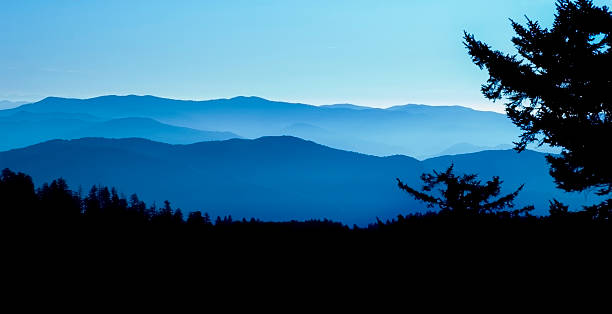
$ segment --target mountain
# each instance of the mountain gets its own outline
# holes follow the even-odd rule
[[[5,109],[9,109],[14,108],[27,103],[27,102],[20,101],[16,102],[14,101],[0,100],[0,110]]]
[[[512,149],[514,146],[507,144],[501,144],[494,147],[489,147],[479,146],[468,143],[458,143],[436,154],[436,156],[440,156],[451,155],[471,153],[476,152],[488,150],[503,150]]]
[[[12,114],[8,115],[0,115],[0,122],[15,121],[22,121],[20,122],[29,121],[37,122],[56,119],[65,119],[80,120],[96,122],[99,121],[103,121],[103,119],[89,114],[83,113],[76,113],[54,112],[37,112],[37,113],[19,110],[15,110],[11,111],[6,111]]]
[[[17,111],[11,111],[12,115],[0,116],[0,134],[3,134],[0,144],[0,150],[23,147],[52,139],[61,138],[66,138],[67,133],[90,125],[99,121],[99,118],[92,117],[88,115],[71,113],[66,114],[62,113],[50,112],[36,113]]]
[[[458,143],[468,143],[476,146],[491,147],[516,141],[520,132],[505,115],[499,113],[479,111],[457,106],[440,107],[436,106],[414,105],[399,106],[383,109],[357,107],[350,105],[314,106],[303,104],[271,101],[256,97],[240,97],[202,101],[173,100],[151,96],[105,96],[88,99],[71,99],[52,97],[14,109],[0,111],[0,116],[10,115],[19,110],[40,113],[50,112],[83,113],[106,119],[137,117],[154,119],[162,123],[196,129],[227,130],[248,138],[283,135],[297,136],[336,148],[354,151],[379,156],[402,154],[422,159],[434,155]],[[295,129],[296,125],[308,125],[314,132],[310,132],[303,127]]]
[[[292,136],[310,140],[319,143],[325,143],[326,146],[335,147],[341,147],[345,150],[349,151],[360,152],[366,147],[370,150],[393,152],[402,150],[402,146],[394,146],[378,142],[369,141],[359,138],[352,138],[347,142],[347,136],[330,130],[325,129],[306,123],[295,123],[281,130],[279,134]]]
[[[453,162],[458,171],[479,172],[484,180],[499,175],[507,192],[525,182],[525,188],[517,200],[518,205],[535,204],[539,214],[547,213],[548,201],[554,197],[574,206],[588,202],[585,195],[564,193],[556,189],[550,176],[543,154],[529,151],[518,154],[512,150],[479,152],[471,154],[438,157],[421,161],[405,156],[378,157],[334,149],[294,137],[264,137],[253,140],[239,139],[205,142],[187,145],[173,145],[141,139],[116,139],[88,138],[73,140],[54,140],[23,148],[0,153],[0,167],[31,174],[37,185],[63,176],[74,189],[81,187],[84,194],[93,185],[101,184],[114,186],[127,195],[136,193],[147,202],[155,201],[159,206],[166,198],[185,211],[204,210],[214,216],[253,217],[269,220],[328,218],[350,224],[366,224],[378,218],[385,219],[398,215],[425,210],[424,205],[415,201],[397,187],[396,177],[415,187],[420,187],[419,174],[435,169],[443,170]]]
[[[155,120],[148,118],[121,118],[98,123],[79,129],[67,134],[67,138],[97,137],[116,138],[127,138],[134,137],[150,139],[151,140],[174,144],[187,144],[204,141],[208,141],[225,140],[240,137],[236,134],[229,132],[205,131],[182,127],[179,127],[161,123]]]
[[[36,113],[24,111],[15,111],[12,115],[0,116],[0,133],[5,134],[4,139],[0,144],[0,150],[4,150],[22,147],[53,139],[73,139],[87,137],[127,138],[136,137],[176,144],[183,144],[214,140],[222,140],[240,137],[236,134],[229,132],[206,131],[174,126],[161,123],[149,118],[124,118],[107,120],[87,114],[79,113],[46,112]]]
[[[331,105],[322,105],[319,107],[328,108],[332,108],[349,109],[360,110],[369,109],[373,109],[375,108],[365,106],[361,106],[349,104],[333,104]]]
[[[443,112],[449,114],[457,113],[462,112],[468,112],[474,109],[469,108],[460,106],[429,106],[422,104],[409,104],[403,105],[393,106],[385,109],[391,111],[400,111],[418,112],[420,111],[425,112],[432,109],[430,108],[432,107],[439,112]]]

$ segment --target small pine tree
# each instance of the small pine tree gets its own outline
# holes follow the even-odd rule
[[[203,223],[206,225],[212,225],[212,221],[209,214],[206,212],[205,211],[203,218]]]
[[[500,214],[513,216],[517,216],[533,210],[533,206],[528,206],[517,210],[507,211],[505,209],[514,207],[514,200],[522,189],[523,184],[515,191],[509,194],[499,197],[502,182],[499,177],[495,176],[492,180],[488,181],[483,184],[477,179],[477,175],[473,174],[466,174],[458,176],[453,173],[454,165],[451,165],[446,171],[442,172],[433,171],[433,174],[425,173],[421,175],[421,180],[425,183],[422,189],[423,192],[416,190],[406,185],[398,178],[397,180],[399,188],[409,193],[416,199],[425,202],[429,208],[440,207],[440,214],[451,214],[461,216],[469,216],[493,214]],[[431,192],[436,186],[444,186],[439,190],[439,195],[424,193]]]

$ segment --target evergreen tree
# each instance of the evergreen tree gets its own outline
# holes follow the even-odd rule
[[[205,211],[203,218],[203,223],[206,225],[212,225],[212,221],[209,214],[206,212]]]
[[[69,189],[65,179],[60,178],[55,180],[50,184],[43,184],[42,188],[38,190],[38,197],[41,202],[45,216],[50,216],[56,219],[77,219],[81,213],[80,199]]]
[[[174,224],[180,224],[184,223],[184,219],[182,211],[179,207],[178,209],[176,209],[172,215],[172,220]]]
[[[603,152],[612,137],[612,14],[606,6],[598,7],[588,0],[561,0],[557,2],[554,22],[551,29],[543,28],[537,21],[528,20],[525,26],[511,20],[516,36],[511,39],[519,55],[510,55],[494,50],[490,46],[475,39],[473,35],[465,33],[465,44],[476,66],[488,69],[489,79],[481,88],[485,97],[492,100],[507,99],[506,110],[509,117],[523,132],[515,147],[519,151],[524,150],[528,144],[534,142],[562,148],[561,156],[546,156],[551,168],[551,173],[559,187],[567,191],[581,191],[595,187],[599,195],[612,195],[612,164],[607,153]],[[612,210],[612,201],[608,200],[590,208],[596,218],[606,219]]]
[[[146,217],[148,214],[146,208],[146,204],[138,198],[137,194],[132,194],[130,197],[129,203],[129,207],[130,211],[134,212],[142,216]]]
[[[155,218],[157,215],[158,210],[157,209],[156,202],[153,202],[151,206],[146,210],[147,214],[147,216],[151,219]]]
[[[172,217],[173,212],[169,201],[165,199],[164,203],[164,207],[160,209],[159,214],[159,216],[168,218]]]
[[[21,172],[17,173],[5,168],[0,175],[0,216],[6,218],[6,221],[10,221],[26,215],[30,211],[34,209],[36,205],[36,197],[34,185],[31,177]]]
[[[533,209],[533,205],[521,209],[510,211],[504,209],[514,207],[514,200],[524,186],[522,185],[515,191],[502,197],[498,197],[500,193],[502,180],[497,176],[481,185],[481,181],[477,180],[477,175],[473,174],[466,174],[458,176],[453,173],[453,164],[445,171],[440,173],[434,170],[433,174],[425,173],[421,175],[421,179],[424,183],[422,191],[418,191],[404,184],[401,180],[397,179],[399,188],[409,193],[416,199],[425,202],[429,208],[440,207],[440,214],[450,214],[460,216],[471,216],[493,214],[498,214],[516,216],[527,212]],[[437,192],[437,194],[428,194],[424,192],[432,192],[436,186],[443,186]]]
[[[84,201],[85,213],[88,216],[95,216],[100,214],[101,210],[101,206],[99,198],[98,188],[94,185],[90,190],[88,194],[88,195]]]
[[[112,203],[111,198],[111,193],[107,186],[98,189],[98,199],[100,203],[100,207],[102,211],[106,211],[110,208]]]
[[[569,214],[569,207],[555,199],[554,199],[550,202],[549,213],[551,218],[567,217]]]
[[[203,219],[201,211],[195,211],[189,213],[187,221],[187,224],[195,226],[203,225],[204,223],[204,219]]]

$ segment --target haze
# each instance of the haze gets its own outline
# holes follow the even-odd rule
[[[547,26],[553,20],[554,0],[495,1],[473,0],[467,1],[310,1],[181,1],[180,5],[172,1],[3,1],[0,12],[0,43],[0,100],[36,101],[48,96],[87,98],[107,94],[148,94],[177,99],[209,99],[254,95],[275,100],[316,104],[348,103],[378,107],[415,103],[434,105],[460,105],[482,110],[502,111],[504,105],[484,100],[478,88],[487,77],[471,63],[462,44],[461,33],[467,29],[494,46],[510,51],[511,29],[507,17],[522,21],[525,14]]]

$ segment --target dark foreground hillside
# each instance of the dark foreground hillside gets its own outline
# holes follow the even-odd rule
[[[6,250],[19,253],[10,254],[10,259],[33,256],[24,262],[36,264],[41,260],[76,256],[74,262],[92,258],[96,263],[103,260],[113,264],[133,258],[155,261],[186,258],[204,263],[228,262],[240,264],[291,262],[289,263],[359,263],[369,259],[382,259],[394,263],[439,263],[486,258],[485,264],[496,265],[498,261],[524,263],[523,258],[549,258],[560,255],[571,254],[585,258],[606,253],[612,229],[607,219],[595,220],[585,212],[552,212],[548,217],[538,217],[527,214],[515,216],[496,214],[461,215],[451,212],[432,213],[403,216],[387,221],[374,221],[366,227],[348,226],[328,220],[265,222],[255,218],[235,220],[230,216],[212,218],[207,213],[193,212],[186,216],[167,201],[160,207],[146,204],[133,195],[126,199],[115,190],[104,187],[94,187],[87,193],[79,194],[70,190],[64,180],[59,179],[35,189],[30,177],[22,173],[15,173],[7,169],[3,171],[0,183],[0,223]]]
[[[56,180],[35,190],[30,177],[5,170],[0,181],[0,232],[2,241],[3,283],[9,290],[4,296],[22,308],[38,305],[82,308],[77,302],[82,301],[96,308],[113,307],[126,303],[141,307],[179,297],[195,303],[229,300],[240,306],[250,306],[251,299],[274,303],[280,300],[298,300],[311,304],[344,297],[360,305],[359,297],[374,302],[380,294],[397,297],[399,301],[420,296],[435,298],[478,294],[478,298],[508,303],[506,294],[519,286],[537,296],[551,286],[561,289],[570,286],[569,280],[592,282],[606,283],[609,241],[612,232],[608,221],[596,221],[582,214],[560,213],[543,219],[531,216],[513,217],[490,215],[466,216],[430,214],[399,217],[392,221],[374,221],[367,227],[357,228],[326,220],[264,222],[256,219],[234,220],[229,217],[210,217],[205,213],[193,212],[186,217],[166,203],[159,207],[145,204],[134,195],[126,199],[113,189],[98,187],[82,194],[71,192],[63,180]],[[13,294],[33,301],[23,302]]]

